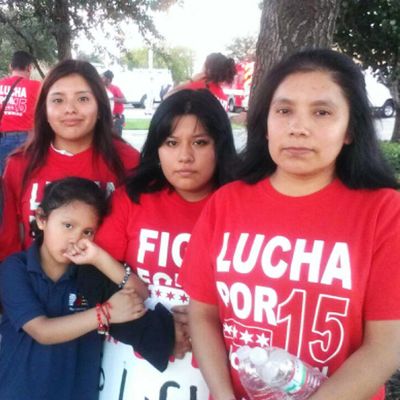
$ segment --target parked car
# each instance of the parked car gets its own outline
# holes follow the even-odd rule
[[[388,118],[393,116],[395,112],[395,104],[393,99],[388,88],[377,80],[370,70],[364,72],[366,87],[371,107],[373,112],[377,117],[381,117]]]

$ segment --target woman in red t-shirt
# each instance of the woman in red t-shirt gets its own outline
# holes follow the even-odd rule
[[[99,398],[104,399],[116,398],[120,392],[120,377],[124,372],[127,377],[124,387],[124,398],[162,398],[168,386],[175,382],[170,389],[175,400],[187,400],[195,390],[197,400],[208,400],[208,389],[192,357],[187,333],[187,309],[188,297],[177,282],[183,255],[193,227],[206,202],[213,191],[232,178],[237,161],[230,123],[226,113],[216,98],[206,89],[195,90],[182,90],[170,96],[159,105],[151,121],[147,138],[142,151],[139,167],[127,178],[127,183],[113,192],[111,213],[105,220],[96,237],[98,244],[119,260],[127,262],[144,282],[149,285],[150,296],[146,303],[151,308],[160,303],[170,309],[176,323],[176,337],[175,356],[182,359],[165,360],[164,372],[159,372],[147,362],[133,353],[130,347],[111,341],[105,344],[103,363],[105,383]]]
[[[9,157],[3,178],[5,204],[4,205],[3,225],[0,229],[0,260],[15,251],[25,248],[31,243],[30,230],[30,221],[34,216],[34,212],[42,197],[45,185],[51,181],[69,176],[77,176],[93,180],[111,192],[122,181],[127,170],[136,166],[139,158],[139,153],[112,132],[112,118],[109,101],[102,80],[94,67],[89,62],[74,60],[65,60],[56,65],[49,73],[43,83],[35,111],[35,124],[33,136],[24,146]]]
[[[399,184],[381,154],[369,108],[363,75],[351,58],[329,49],[316,49],[296,53],[276,65],[262,81],[249,111],[248,126],[248,142],[238,180],[219,189],[208,202],[194,228],[181,270],[180,281],[190,297],[189,317],[193,350],[215,400],[250,399],[239,379],[237,350],[245,345],[283,348],[329,376],[308,400],[384,400],[384,383],[399,365],[400,331],[400,199]],[[279,398],[295,398],[301,391],[303,369],[297,368]]]
[[[225,56],[220,53],[212,53],[207,56],[204,64],[203,71],[193,76],[191,80],[180,85],[179,85],[169,92],[168,95],[182,89],[208,89],[222,104],[225,110],[227,110],[227,103],[228,97],[224,92],[221,85],[224,83],[231,84],[237,72],[234,60]]]

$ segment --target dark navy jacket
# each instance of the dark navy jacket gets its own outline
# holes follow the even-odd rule
[[[76,267],[72,266],[58,282],[54,282],[45,275],[41,268],[37,246],[33,245],[25,252],[17,253],[7,258],[0,267],[0,295],[4,311],[0,331],[2,338],[0,350],[0,400],[73,400],[96,400],[98,396],[98,386],[100,371],[101,337],[94,331],[74,340],[65,343],[53,345],[41,345],[21,329],[24,324],[38,316],[57,317],[67,315],[87,308],[92,305],[85,302],[84,297],[77,292],[76,279]]]
[[[22,330],[22,325],[38,316],[57,317],[84,310],[108,299],[118,288],[95,268],[88,266],[71,266],[64,276],[57,282],[50,280],[44,273],[39,262],[38,246],[34,243],[27,251],[14,254],[6,259],[0,266],[0,299],[4,309],[3,319],[0,328],[2,339],[0,347],[0,400],[98,400],[102,338],[95,330],[75,340],[54,345],[41,345]],[[173,318],[169,312],[160,303],[154,311],[150,310],[140,319],[126,323],[112,325],[111,332],[112,336],[124,343],[133,345],[137,352],[162,372],[167,366],[175,342]]]

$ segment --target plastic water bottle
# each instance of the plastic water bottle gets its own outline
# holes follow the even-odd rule
[[[289,399],[298,400],[304,400],[311,396],[318,388],[323,381],[327,379],[319,370],[310,366],[291,354],[284,350],[279,348],[270,348],[268,358],[264,364],[258,367],[258,371],[262,380],[269,386],[289,395]]]
[[[242,346],[236,352],[239,362],[238,374],[241,382],[251,400],[285,400],[290,399],[281,390],[272,388],[264,381],[260,375],[260,371],[266,363],[268,359],[270,350],[259,347],[251,348],[248,346]]]
[[[319,370],[310,366],[283,349],[272,347],[267,348],[243,346],[236,351],[239,361],[239,377],[251,400],[304,400],[309,398],[317,389],[323,381],[327,379]]]

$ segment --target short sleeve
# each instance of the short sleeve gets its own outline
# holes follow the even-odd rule
[[[121,160],[126,171],[130,171],[132,169],[137,167],[139,163],[140,155],[140,154],[137,149],[134,148],[134,147],[127,143],[120,140],[115,140],[115,145],[119,156]]]
[[[372,259],[372,264],[367,289],[365,301],[365,320],[387,320],[400,319],[400,292],[399,288],[400,276],[400,194],[390,190],[391,195],[385,202],[381,204],[376,226],[374,251]]]
[[[116,259],[121,261],[125,260],[126,251],[128,243],[127,225],[129,217],[130,204],[131,200],[128,197],[124,189],[125,188],[120,188],[111,194],[111,212],[105,219],[97,232],[95,236],[95,242],[101,247],[109,253]]]
[[[19,217],[18,206],[19,202],[18,193],[18,188],[20,183],[16,178],[20,176],[19,164],[15,162],[14,157],[9,158],[4,172],[2,185],[4,205],[2,219],[0,226],[0,261],[5,259],[9,255],[17,251],[21,250],[21,243],[19,231]]]
[[[34,289],[32,280],[27,270],[26,264],[25,253],[18,253],[7,258],[0,266],[0,296],[5,315],[9,318],[13,327],[19,331],[25,323],[39,316],[46,314],[44,309],[37,296]]]
[[[211,304],[217,304],[218,299],[215,284],[214,265],[211,254],[210,245],[212,243],[213,227],[213,208],[214,204],[212,198],[206,205],[195,226],[184,257],[182,268],[179,278],[179,282],[191,298],[198,301]]]

